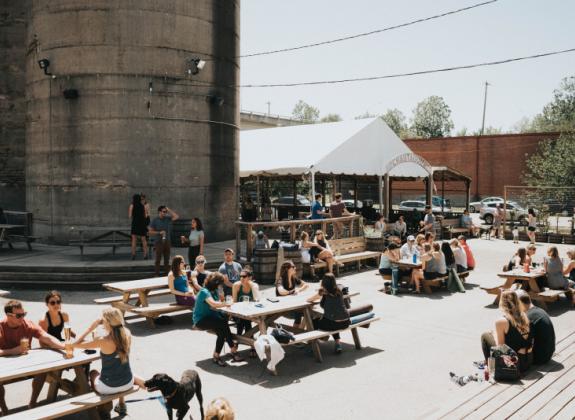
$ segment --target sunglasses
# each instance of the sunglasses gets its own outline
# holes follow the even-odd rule
[[[204,264],[207,262],[204,260],[199,260],[195,262],[197,263],[195,264]]]
[[[251,276],[247,274],[246,274],[242,274],[241,273],[240,278],[246,278]]]
[[[21,319],[25,317],[26,317],[27,313],[28,312],[22,312],[24,313],[13,314],[15,313],[9,314],[7,315],[9,315],[16,318],[17,319]]]
[[[49,301],[48,303],[51,305],[60,305],[62,303],[61,300],[56,300],[54,301]]]

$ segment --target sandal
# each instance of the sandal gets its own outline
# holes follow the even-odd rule
[[[222,360],[220,356],[216,357],[214,356],[212,359],[213,363],[214,363],[221,367],[226,367],[227,365],[227,363]]]
[[[246,360],[240,356],[237,352],[235,352],[231,354],[232,356],[232,360],[235,362],[242,362]]]
[[[126,404],[118,404],[114,407],[114,411],[120,415],[122,417],[127,415],[127,409]]]

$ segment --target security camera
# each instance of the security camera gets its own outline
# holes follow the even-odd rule
[[[39,68],[43,70],[45,75],[51,76],[52,75],[48,70],[50,65],[50,61],[47,59],[42,59],[38,61]]]
[[[205,61],[195,57],[188,60],[189,66],[188,71],[187,69],[188,74],[195,75],[199,73],[204,67],[206,63]]]

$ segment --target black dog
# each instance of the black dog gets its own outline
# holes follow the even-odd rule
[[[203,398],[201,390],[201,382],[198,373],[194,370],[185,370],[179,383],[174,380],[165,373],[156,374],[144,383],[149,392],[157,390],[160,390],[166,402],[166,407],[169,420],[173,419],[173,409],[177,410],[177,419],[182,420],[189,409],[189,403],[196,393],[200,405],[201,419],[203,420],[204,416],[203,405]]]

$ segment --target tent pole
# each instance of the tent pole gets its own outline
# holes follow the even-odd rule
[[[383,214],[383,178],[382,176],[378,176],[378,191],[379,209],[379,213],[382,214]]]
[[[313,171],[311,171],[311,195],[312,195],[310,200],[312,207],[315,200],[315,194],[316,196],[315,187],[315,172]],[[311,211],[311,206],[310,208],[310,213]]]

